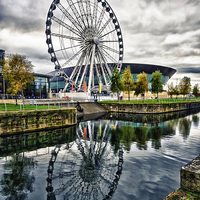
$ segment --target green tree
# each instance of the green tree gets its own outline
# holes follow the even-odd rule
[[[147,79],[147,74],[143,72],[143,73],[138,74],[137,77],[137,81],[135,91],[135,95],[144,94],[144,100],[145,98],[145,91],[148,90],[148,85],[149,83]]]
[[[176,95],[176,99],[180,93],[179,88],[179,86],[177,84],[174,88],[174,95]]]
[[[123,91],[124,87],[122,79],[120,77],[120,73],[116,67],[115,67],[111,77],[111,84],[110,88],[113,93],[116,92],[117,92],[117,97],[118,97],[120,92]]]
[[[134,84],[133,75],[132,77],[130,66],[129,66],[126,68],[125,69],[122,74],[122,79],[124,86],[124,90],[127,91],[128,91],[128,100],[130,100],[130,91],[134,89]]]
[[[184,96],[190,93],[191,89],[191,85],[190,81],[191,81],[189,77],[185,77],[183,78],[182,78],[179,84],[179,90],[180,94],[184,95]]]
[[[192,91],[193,95],[195,95],[197,98],[197,94],[198,95],[200,91],[199,92],[199,88],[198,84],[195,84]]]
[[[172,98],[172,95],[174,95],[174,88],[173,81],[172,83],[168,85],[168,92],[167,90],[168,95]]]
[[[22,97],[24,97],[24,91],[27,86],[27,84],[32,83],[34,79],[33,70],[33,66],[30,61],[28,61],[26,56],[16,54],[8,57],[8,60],[6,60],[4,65],[3,72],[5,76],[5,78],[7,82],[7,92],[12,94],[12,95],[16,96],[16,106],[17,104],[17,94],[18,96],[20,92],[22,93]]]
[[[156,70],[158,71],[155,71],[152,75],[151,83],[152,93],[156,93],[157,95],[157,100],[158,98],[158,93],[161,92],[162,92],[163,88],[163,84],[161,78],[162,80],[162,73],[159,72],[161,71]]]

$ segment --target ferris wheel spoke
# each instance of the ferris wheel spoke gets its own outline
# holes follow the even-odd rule
[[[96,62],[95,63],[95,67],[97,75],[99,82],[100,84],[101,82],[101,76],[100,76],[98,68]]]
[[[108,72],[110,76],[112,75],[111,71],[106,61],[106,59],[103,54],[103,53],[100,48],[99,45],[97,45],[98,49],[103,60]]]
[[[81,49],[75,54],[65,62],[62,66],[63,67],[70,63],[71,61],[75,59],[78,55],[82,53],[83,49],[84,48]]]
[[[90,68],[89,80],[88,85],[88,91],[90,92],[91,87],[91,83],[93,74],[94,63],[94,59],[96,46],[94,43],[93,45],[91,57]]]
[[[85,56],[82,58],[82,61],[80,65],[79,70],[78,72],[75,80],[75,84],[77,84],[78,79],[80,75],[81,71],[83,67],[84,59],[85,61]],[[85,52],[84,56],[85,54],[86,54]]]
[[[68,25],[66,23],[54,16],[52,18],[53,22],[54,21],[65,28],[72,32],[76,35],[80,37],[81,36],[79,32],[75,29]]]
[[[79,84],[79,87],[80,89],[83,82],[84,76],[85,78],[86,71],[88,67],[90,58],[90,51],[89,49],[88,58],[86,55],[87,59],[86,64],[84,70]]]
[[[58,3],[60,4],[57,5],[58,7],[61,11],[71,22],[77,29],[81,34],[82,31],[82,27],[81,26],[71,15],[62,5],[63,4]]]
[[[86,3],[87,19],[88,18],[89,27],[91,27],[93,22],[91,13],[90,0],[87,0]]]
[[[93,11],[94,21],[94,25],[96,28],[97,24],[97,13],[98,5],[97,0],[94,0],[94,7]]]
[[[104,48],[103,50],[105,57],[106,57],[114,63],[118,63],[116,62],[118,61],[111,56],[110,55]]]
[[[55,53],[61,51],[75,48],[76,47],[81,47],[83,45],[74,45],[76,46],[72,46],[60,49],[54,51]]]
[[[100,16],[97,23],[97,30],[99,30],[105,14],[105,8],[103,8],[101,12]]]
[[[73,76],[74,76],[77,70],[78,66],[82,59],[82,57],[84,53],[82,53],[74,69],[69,78],[70,78],[70,80],[73,80]],[[63,91],[66,91],[67,88],[70,82],[71,84],[73,83],[71,82],[73,81],[69,82],[66,84]],[[75,84],[76,84],[76,83],[75,82]]]
[[[100,65],[99,63],[101,71],[102,72],[104,81],[106,86],[108,85],[108,84],[105,74],[101,60],[100,56],[101,57],[98,52],[98,58]]]
[[[57,37],[68,39],[78,41],[80,42],[81,40],[81,38],[69,36],[55,33],[52,33],[52,36]]]
[[[100,38],[102,38],[116,31],[115,30],[114,28],[113,30],[99,37]]]
[[[79,12],[75,6],[75,4],[71,1],[73,0],[67,0],[68,4],[70,5],[71,9],[79,23],[82,28],[85,27],[84,21],[82,21],[82,19],[80,15],[79,16]]]
[[[102,45],[102,49],[104,49],[108,50],[117,54],[119,54],[119,51],[108,46],[104,45]]]
[[[117,40],[104,40],[106,41],[102,40],[101,39],[101,43],[119,43],[119,41]]]
[[[112,20],[110,17],[107,21],[98,32],[99,35],[101,35],[101,34]]]
[[[83,22],[85,26],[86,27],[90,26],[89,25],[87,17],[86,18],[87,15],[85,11],[84,4],[83,6],[83,1],[78,1],[78,4],[82,18]]]

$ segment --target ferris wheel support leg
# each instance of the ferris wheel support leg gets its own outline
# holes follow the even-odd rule
[[[91,89],[92,79],[93,74],[93,70],[94,66],[93,67],[94,63],[95,51],[96,46],[94,43],[92,51],[92,55],[90,65],[90,72],[89,76],[88,89],[88,93],[91,94],[91,90],[90,92]]]

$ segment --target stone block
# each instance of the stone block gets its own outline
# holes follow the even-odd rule
[[[191,192],[198,193],[200,193],[200,156],[198,156],[198,157],[183,167],[182,166],[181,173],[181,189]]]

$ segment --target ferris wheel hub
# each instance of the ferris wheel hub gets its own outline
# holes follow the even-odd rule
[[[93,41],[94,39],[94,44],[98,45],[99,43],[99,38],[98,37],[94,37]]]

